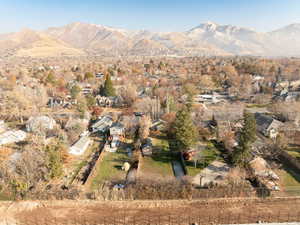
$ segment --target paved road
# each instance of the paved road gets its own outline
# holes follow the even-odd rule
[[[178,161],[172,161],[172,165],[175,176],[175,177],[179,179],[180,178],[184,176],[185,176],[184,171],[180,162]]]
[[[209,165],[199,173],[195,176],[193,178],[193,184],[200,186],[200,179],[201,181],[201,185],[203,186],[207,185],[212,182],[217,182],[218,179],[216,178],[220,177],[225,178],[228,174],[230,169],[228,165],[222,162],[216,160]]]
[[[127,174],[126,181],[127,184],[134,183],[136,180],[137,169],[130,169]]]

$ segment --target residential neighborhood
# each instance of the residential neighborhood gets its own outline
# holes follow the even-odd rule
[[[259,189],[268,190],[268,196],[289,196],[299,192],[300,182],[298,172],[300,130],[299,123],[300,114],[297,93],[300,88],[300,84],[291,71],[294,64],[286,64],[280,59],[270,59],[262,64],[260,58],[215,58],[198,57],[179,59],[164,58],[139,61],[102,61],[96,58],[91,63],[83,58],[81,63],[68,59],[63,64],[52,58],[42,64],[25,64],[22,68],[22,75],[15,76],[15,65],[7,63],[5,68],[1,64],[1,100],[0,145],[3,157],[2,164],[9,175],[1,180],[5,195],[12,197],[13,186],[8,185],[11,176],[25,187],[15,195],[19,199],[25,194],[31,198],[39,198],[39,188],[52,183],[52,188],[68,187],[60,190],[61,195],[67,195],[70,190],[78,192],[71,198],[86,198],[92,194],[93,198],[103,198],[103,190],[113,193],[110,198],[120,198],[132,188],[143,190],[148,184],[162,186],[160,179],[170,182],[186,181],[191,188],[191,194],[197,196],[207,189],[217,193],[221,187],[239,190],[246,195],[257,195]],[[23,179],[25,175],[16,170],[8,169],[8,165],[15,167],[24,156],[32,159],[23,165],[32,171],[42,168],[39,178]],[[136,192],[135,198],[140,198],[143,192]],[[300,63],[295,59],[292,63]]]
[[[187,0],[183,1],[115,0],[55,1],[13,0],[0,3],[0,225],[231,225],[235,224],[300,225],[300,0],[294,0],[225,0]]]

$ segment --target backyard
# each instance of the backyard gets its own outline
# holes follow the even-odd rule
[[[120,181],[120,180],[124,181],[126,178],[126,173],[122,168],[123,164],[126,162],[131,162],[133,157],[129,157],[126,149],[127,149],[131,142],[127,140],[127,142],[122,144],[115,153],[109,152],[104,152],[104,156],[97,169],[96,176],[93,180],[91,188],[94,189],[98,187],[101,184],[106,181]]]
[[[284,191],[289,195],[300,195],[300,174],[292,168],[291,168],[286,165],[285,164],[281,170],[279,170],[279,175],[281,179],[281,183],[283,191]],[[289,146],[286,150],[287,153],[291,156],[298,160],[300,163],[300,150],[298,146]]]
[[[300,161],[300,151],[299,147],[290,147],[286,150],[287,152],[287,153],[291,155],[291,156],[295,158],[299,161]]]
[[[300,195],[300,174],[291,169],[292,168],[283,167],[282,169],[278,171],[278,174],[280,178],[283,191],[284,191],[289,195]]]
[[[201,170],[208,166],[211,163],[215,160],[217,159],[221,161],[223,161],[224,160],[220,157],[220,153],[218,149],[210,142],[205,142],[207,143],[201,143],[205,145],[204,149],[196,153],[195,160],[197,157],[197,161],[196,164],[194,160],[186,161],[186,165],[187,173],[189,176],[194,176],[201,172]]]
[[[168,177],[173,179],[174,175],[171,162],[174,160],[174,156],[171,153],[169,148],[169,144],[167,138],[164,136],[156,136],[151,138],[152,139],[153,147],[153,152],[152,156],[148,156],[144,157],[142,163],[139,165],[141,165],[140,172],[142,175],[153,176],[161,178],[166,178]]]

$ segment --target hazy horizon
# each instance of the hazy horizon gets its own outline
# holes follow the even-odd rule
[[[0,29],[0,33],[4,33],[15,32],[25,28],[37,30],[42,30],[51,27],[62,26],[74,22],[80,22],[96,24],[125,29],[132,30],[139,30],[162,31],[166,32],[175,31],[186,31],[202,23],[210,21],[223,25],[229,24],[241,27],[250,28],[260,32],[268,32],[290,24],[300,22],[300,4],[295,0],[279,1],[281,0],[254,0],[250,1],[244,0],[240,1],[236,0],[189,0],[185,1],[175,0],[158,1],[158,0],[140,2],[136,0],[119,1],[115,0],[107,2],[102,1],[90,0],[83,2],[76,0],[72,1],[68,0],[61,1],[57,0],[49,1],[23,0],[14,0],[2,3],[0,18],[2,22]]]

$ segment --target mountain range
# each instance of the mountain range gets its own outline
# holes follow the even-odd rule
[[[54,27],[41,31],[37,31],[26,29],[19,32],[0,35],[0,56],[22,56],[41,57],[74,56],[94,55],[103,56],[210,56],[214,55],[219,56],[242,55],[267,56],[300,56],[300,24],[292,24],[277,30],[269,32],[256,32],[255,30],[229,25],[221,25],[211,22],[203,23],[187,31],[181,32],[153,32],[145,30],[132,31],[105,26],[85,23],[76,22],[60,27]]]

